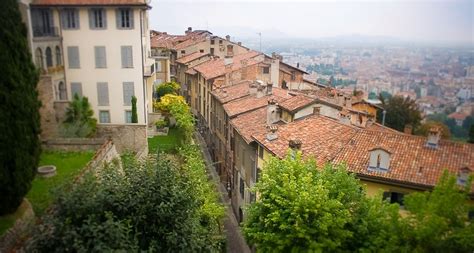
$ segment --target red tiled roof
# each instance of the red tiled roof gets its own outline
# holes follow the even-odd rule
[[[224,104],[228,102],[248,95],[249,93],[249,85],[254,82],[250,80],[245,80],[236,84],[232,85],[223,87],[212,91],[211,94],[215,97],[220,101],[220,103]]]
[[[466,167],[471,169],[474,168],[474,145],[470,144],[464,144],[441,140],[437,148],[430,148],[425,146],[428,138],[400,133],[391,133],[387,131],[375,131],[363,129],[358,132],[352,139],[336,156],[334,160],[337,163],[347,163],[349,171],[367,176],[401,182],[404,182],[431,187],[435,185],[442,174],[444,169],[448,170],[452,173],[457,173],[459,169]],[[375,148],[382,148],[390,152],[390,164],[387,172],[368,171],[369,155],[368,151]]]
[[[249,66],[258,63],[264,60],[258,60],[254,58],[262,54],[255,51],[250,51],[242,54],[235,55],[232,59],[232,63],[228,65],[229,69],[226,71],[225,59],[217,58],[194,67],[194,69],[202,74],[206,79],[211,79],[223,75],[228,71],[235,71],[242,68],[242,60],[247,60],[247,66]]]
[[[235,118],[231,120],[231,123],[234,128],[242,137],[247,143],[253,142],[252,135],[257,134],[264,134],[266,131],[266,114],[268,108],[264,107],[241,115],[240,115]]]
[[[206,38],[201,36],[193,36],[189,38],[188,39],[181,42],[177,44],[172,48],[175,50],[179,50],[184,49],[188,47],[204,41],[206,40]]]
[[[34,0],[31,5],[86,5],[129,5],[146,6],[147,4],[145,0]]]
[[[309,97],[301,94],[299,94],[287,100],[280,104],[280,107],[290,112],[293,112],[304,107],[309,105],[315,102],[315,99]]]
[[[209,55],[209,53],[194,52],[194,53],[189,54],[182,57],[176,60],[177,63],[180,63],[185,64],[200,58],[204,56]]]
[[[300,140],[302,143],[301,150],[304,157],[314,157],[319,165],[329,161],[341,150],[357,131],[357,128],[343,124],[337,121],[324,116],[311,115],[311,116],[297,120],[287,124],[278,125],[277,135],[277,139],[270,141],[266,138],[266,133],[251,134],[253,138],[260,143],[277,156],[281,158],[285,157],[288,151],[290,140]],[[249,122],[249,126],[254,124]]]
[[[292,96],[287,93],[287,91],[280,88],[273,88],[272,95],[267,95],[257,98],[256,95],[251,95],[238,99],[232,101],[224,104],[224,109],[227,113],[229,117],[233,117],[240,114],[262,107],[264,107],[268,104],[268,100],[274,98],[276,102],[280,103],[292,97]]]
[[[450,114],[449,113],[448,118],[450,118],[458,120],[464,120],[468,115],[465,114],[460,112],[454,112]]]

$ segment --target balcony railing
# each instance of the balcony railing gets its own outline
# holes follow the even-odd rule
[[[36,26],[38,27],[33,27],[33,36],[36,37],[59,37],[58,27],[48,27]]]
[[[168,57],[170,56],[170,52],[166,52],[152,51],[151,54],[152,57]]]

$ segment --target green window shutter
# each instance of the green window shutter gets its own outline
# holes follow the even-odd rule
[[[80,67],[79,48],[76,46],[71,46],[67,47],[68,58],[68,62],[69,68],[80,68]]]
[[[109,104],[109,98],[108,83],[104,82],[101,82],[97,83],[97,89],[98,105],[101,106],[108,106]]]
[[[132,82],[123,82],[123,93],[124,105],[129,106],[131,106],[131,101],[133,95],[134,97],[134,83]]]
[[[82,83],[76,82],[72,82],[71,85],[71,89],[72,99],[76,93],[80,97],[84,96],[83,95],[82,90]]]
[[[106,60],[106,51],[105,46],[96,46],[94,47],[95,55],[95,62],[96,68],[106,68],[107,65]]]

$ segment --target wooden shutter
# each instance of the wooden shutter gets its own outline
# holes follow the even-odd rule
[[[73,98],[75,94],[78,94],[79,97],[82,97],[83,96],[82,89],[82,84],[78,82],[72,82],[71,85],[71,93]]]
[[[69,68],[80,68],[80,67],[79,48],[76,46],[71,46],[67,48],[68,54],[68,62]]]
[[[116,9],[116,25],[117,29],[122,29],[121,22],[121,9]]]
[[[105,46],[96,46],[94,47],[95,55],[95,60],[96,68],[106,68],[106,51]]]
[[[132,82],[124,82],[123,85],[123,93],[124,105],[129,106],[131,105],[131,100],[133,95],[134,97],[134,83]]]
[[[108,84],[105,82],[101,82],[97,83],[97,89],[98,105],[101,106],[108,106],[109,104],[109,99]]]
[[[134,11],[133,9],[129,9],[128,11],[129,13],[129,15],[130,27],[128,28],[133,29],[134,27]]]
[[[130,46],[121,46],[121,52],[122,68],[132,68],[133,66],[133,58],[132,47]]]
[[[80,29],[79,11],[78,9],[74,9],[70,10],[73,12],[75,22],[75,26],[74,29]]]

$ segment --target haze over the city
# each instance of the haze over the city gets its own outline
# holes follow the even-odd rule
[[[469,0],[423,1],[388,0],[378,1],[348,1],[308,0],[302,1],[236,0],[222,0],[218,1],[200,0],[152,0],[151,20],[151,28],[174,34],[181,34],[187,26],[191,26],[195,29],[207,29],[218,35],[229,34],[235,37],[257,37],[256,33],[261,32],[265,38],[322,38],[347,35],[388,37],[406,41],[474,44],[474,31],[473,2]]]

